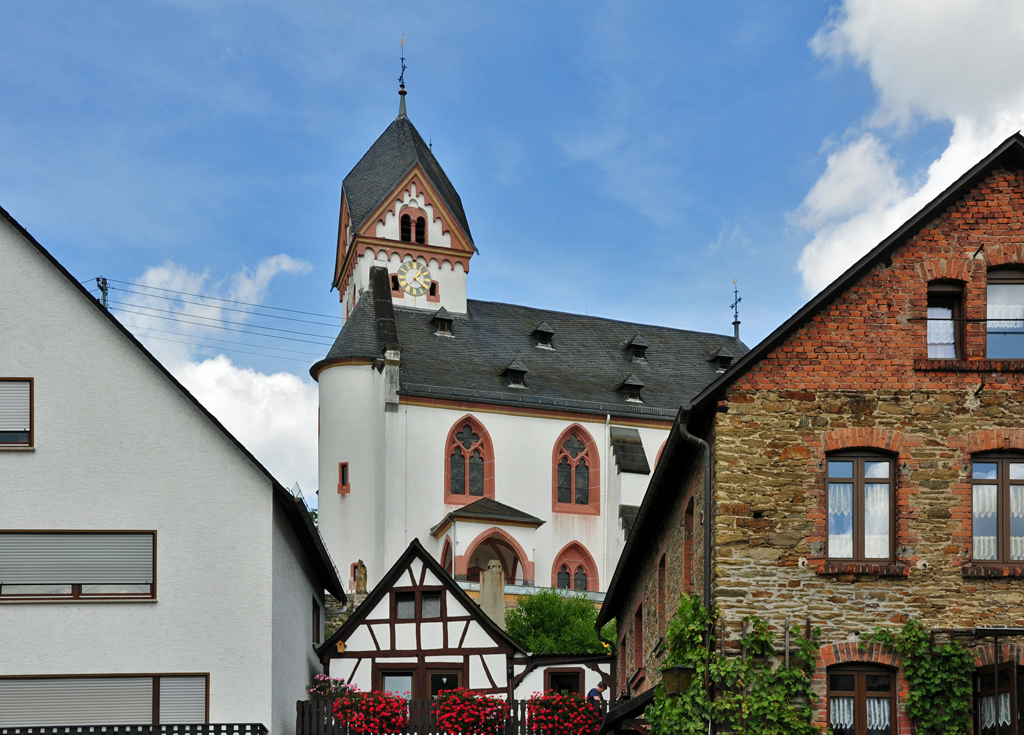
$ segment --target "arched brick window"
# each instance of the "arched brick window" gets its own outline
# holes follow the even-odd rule
[[[426,244],[426,219],[420,215],[415,222],[415,242],[419,244]]]
[[[597,446],[589,433],[578,424],[573,424],[560,435],[553,448],[553,510],[563,512],[572,512],[590,514],[600,514],[600,470]]]
[[[475,417],[467,415],[454,424],[447,437],[445,456],[445,503],[468,504],[484,497],[494,498],[494,466],[492,445],[488,433]]]
[[[412,220],[409,214],[402,214],[400,221],[400,239],[404,242],[411,242],[412,238]]]
[[[894,732],[897,719],[896,696],[896,672],[890,669],[872,665],[855,663],[828,667],[827,675],[828,722],[834,735],[890,735]]]
[[[570,589],[580,591],[600,591],[597,567],[590,553],[581,545],[577,542],[571,542],[556,555],[552,570],[552,587],[562,589]]]

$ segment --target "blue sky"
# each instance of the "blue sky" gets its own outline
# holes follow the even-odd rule
[[[261,2],[15,3],[5,6],[5,42],[0,49],[0,203],[80,279],[101,275],[326,314],[339,313],[336,295],[329,293],[341,180],[397,113],[398,41],[405,34],[409,113],[461,195],[480,254],[472,260],[469,296],[707,331],[731,332],[732,279],[739,279],[744,340],[755,344],[844,268],[1021,124],[1024,94],[1011,69],[1020,69],[1021,12],[1010,4],[982,1],[947,7],[926,3],[802,2],[471,3],[414,4]],[[153,346],[155,352],[232,426],[257,386],[316,397],[304,364],[232,352],[213,365],[217,351]],[[265,455],[283,481],[316,485],[308,438],[286,459]],[[214,392],[228,381],[236,398],[218,404]],[[309,435],[308,409],[291,424]],[[980,82],[977,72],[1001,70]]]

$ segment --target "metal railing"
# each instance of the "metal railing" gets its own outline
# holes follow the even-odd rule
[[[224,723],[210,723],[206,724],[149,724],[127,725],[86,725],[36,726],[0,726],[0,735],[267,735],[268,729],[261,723],[228,724]]]

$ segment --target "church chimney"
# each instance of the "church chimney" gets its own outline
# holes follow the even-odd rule
[[[482,609],[501,629],[505,630],[504,572],[500,560],[493,559],[488,562],[488,568],[480,574],[480,604]]]

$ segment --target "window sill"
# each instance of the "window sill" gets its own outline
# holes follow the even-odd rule
[[[65,604],[84,603],[108,603],[112,602],[127,603],[157,603],[157,597],[99,597],[101,596],[83,598],[57,597],[15,597],[10,597],[0,597],[0,605],[9,604],[56,604],[61,603]]]
[[[645,677],[645,671],[643,666],[635,671],[633,675],[629,680],[627,684],[630,691],[634,691],[643,681]]]
[[[1024,372],[1024,360],[1002,359],[998,360],[980,359],[964,360],[932,359],[914,359],[914,370],[924,372]]]
[[[596,516],[600,515],[600,508],[593,505],[559,503],[555,502],[552,507],[552,512],[587,515],[592,515]]]
[[[31,452],[35,451],[35,446],[0,446],[0,452]]]
[[[494,500],[493,494],[475,495],[463,495],[446,493],[445,498],[445,504],[447,505],[464,506],[480,500],[486,497]]]
[[[904,563],[896,562],[864,562],[831,560],[825,562],[819,566],[816,573],[821,576],[851,574],[858,575],[869,575],[881,577],[905,577],[909,576],[910,565]]]
[[[962,568],[962,576],[966,578],[1019,578],[1024,577],[1024,563],[1019,564],[979,563],[965,565]]]

